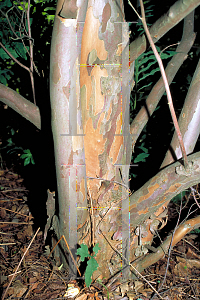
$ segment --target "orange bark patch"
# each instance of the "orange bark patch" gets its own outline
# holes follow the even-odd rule
[[[100,69],[100,66],[95,66],[92,71],[91,74],[94,82],[95,79],[95,91],[93,91],[92,89],[93,94],[95,92],[95,93],[93,96],[93,111],[94,115],[98,114],[103,108],[104,104],[104,97],[101,93],[101,91],[100,80],[101,76],[107,77],[108,76],[107,71],[106,69]],[[87,99],[88,101],[88,98]]]
[[[174,185],[170,186],[170,187],[165,193],[165,194],[168,193],[173,193],[177,191],[177,189],[182,185],[179,183],[175,183]]]
[[[158,203],[153,204],[152,207],[158,206],[163,204],[164,202],[165,204],[166,198],[167,197],[163,197],[163,199]],[[164,205],[165,207],[167,206],[165,205]],[[167,203],[167,202],[166,201],[166,203]],[[155,212],[155,214],[156,214],[156,213]]]
[[[86,15],[85,23],[82,38],[81,61],[81,64],[85,65],[87,61],[88,55],[92,50],[92,49],[96,49],[97,53],[97,57],[98,56],[100,60],[105,60],[107,57],[107,52],[105,49],[104,45],[104,41],[99,39],[98,34],[100,24],[99,20],[94,17],[93,13],[93,9],[94,8],[90,7],[89,8]],[[88,34],[90,35],[88,38]]]
[[[138,201],[138,203],[139,203],[149,198],[160,186],[157,182],[155,185],[149,187],[148,189],[148,193],[145,195],[140,197]]]
[[[144,214],[146,214],[149,210],[148,206],[145,210],[138,211],[138,213],[139,215]]]
[[[103,135],[99,133],[99,128],[97,127],[96,131],[93,127],[92,120],[91,118],[87,121],[85,131],[87,133],[84,138],[84,143],[85,151],[86,157],[85,155],[86,168],[86,172],[87,176],[94,177],[99,176],[99,169],[100,171],[99,163],[99,159],[98,155],[102,153],[103,153],[104,149],[105,141],[107,140],[103,140]],[[100,118],[99,123],[101,123],[103,116],[103,114]]]

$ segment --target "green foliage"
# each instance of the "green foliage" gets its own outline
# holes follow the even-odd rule
[[[196,234],[200,234],[200,228],[197,228],[192,231],[190,232]]]
[[[24,166],[28,165],[29,164],[35,164],[32,154],[30,150],[31,149],[25,149],[25,150],[21,147],[16,146],[15,142],[13,141],[13,137],[15,134],[16,133],[14,129],[12,128],[11,128],[9,133],[11,136],[6,141],[6,145],[2,147],[0,147],[1,150],[5,149],[8,155],[9,154],[14,154],[20,157],[20,159],[23,159],[24,161]],[[21,153],[23,154],[20,154]]]
[[[0,1],[0,7],[1,11],[0,12],[1,16],[0,21],[0,36],[1,42],[8,52],[8,53],[0,46],[0,58],[3,61],[1,70],[0,71],[0,82],[5,85],[8,85],[8,81],[14,77],[14,73],[12,69],[15,64],[14,59],[19,59],[27,60],[27,51],[29,51],[29,48],[27,34],[27,18],[23,17],[25,16],[26,7],[25,2],[21,2],[13,1],[13,3],[9,0],[4,1]],[[7,54],[10,53],[11,57]],[[30,21],[31,24],[31,18]]]
[[[30,7],[29,16],[27,16],[28,4],[27,0],[18,1],[18,0],[13,1],[9,0],[0,0],[0,41],[13,58],[18,60],[21,63],[27,66],[27,62],[30,58],[28,53],[30,50],[29,46],[28,25],[28,17],[31,25],[32,38],[34,54],[34,61],[36,68],[40,65],[39,72],[45,67],[40,64],[41,60],[44,61],[44,65],[48,65],[45,59],[49,62],[49,57],[45,54],[49,51],[45,47],[46,45],[50,45],[50,41],[56,6],[56,1],[52,0],[35,0],[30,3]],[[31,93],[30,89],[26,92],[26,87],[24,86],[19,88],[19,82],[22,82],[22,79],[24,72],[16,74],[16,70],[21,68],[8,54],[1,46],[0,48],[0,58],[2,61],[2,65],[0,71],[0,81],[2,84],[11,86],[14,90],[18,89],[20,93],[22,88],[26,98]],[[43,70],[44,74],[47,70]],[[17,82],[16,77],[19,79]]]
[[[154,81],[150,81],[150,77],[154,75],[156,72],[161,71],[159,67],[154,65],[156,64],[158,65],[156,58],[153,52],[153,50],[150,50],[144,53],[143,53],[136,59],[135,64],[135,79],[134,97],[135,98],[131,97],[131,102],[132,100],[134,104],[133,106],[134,110],[136,107],[136,103],[144,98],[144,89],[146,89],[151,86],[152,86],[153,82]],[[175,51],[171,51],[161,52],[160,48],[157,45],[156,47],[159,54],[160,52],[160,56],[162,60],[167,59],[171,57],[175,54]],[[146,83],[142,85],[141,83],[144,79]]]
[[[12,6],[12,2],[9,0],[3,0],[5,1],[1,1],[0,4],[0,9],[5,8],[3,7],[8,7],[8,8]]]
[[[184,191],[182,192],[174,197],[173,197],[171,201],[176,204],[180,204],[182,200],[182,199],[187,193],[188,192]]]
[[[81,256],[80,257],[81,262],[85,261],[86,258],[89,258],[88,262],[87,260],[87,265],[85,273],[85,282],[87,287],[89,287],[92,281],[92,279],[91,278],[94,271],[97,270],[98,266],[98,264],[95,258],[94,258],[97,254],[100,249],[98,245],[100,244],[96,244],[93,248],[93,256],[89,254],[88,248],[87,245],[83,244],[81,244],[79,249],[77,249],[77,255]]]
[[[8,80],[12,77],[9,75],[14,75],[14,74],[11,70],[7,69],[1,70],[1,67],[0,70],[0,83],[5,84],[3,85],[7,85],[7,80]]]
[[[54,21],[55,13],[55,8],[53,7],[46,7],[43,12],[42,14],[45,16],[48,22],[48,25],[49,23]],[[53,14],[50,14],[46,11],[50,11],[49,10],[53,12]]]
[[[143,145],[139,146],[137,148],[142,150],[142,153],[138,154],[136,158],[134,159],[134,163],[143,162],[145,162],[147,157],[149,156],[148,151],[147,147],[146,149]]]
[[[20,158],[23,159],[24,159],[24,166],[25,166],[31,163],[31,164],[35,164],[32,154],[30,151],[30,149],[23,150],[24,154],[21,155]]]
[[[36,7],[37,9],[38,5],[42,7],[44,7],[42,13],[43,17],[44,16],[48,23],[49,24],[53,25],[54,20],[55,16],[56,5],[56,1],[52,0],[34,0],[35,4],[36,4],[35,8],[34,13],[36,12]],[[46,5],[48,4],[48,7],[45,7],[45,5]],[[49,6],[50,3],[51,6]]]
[[[147,7],[147,3],[148,4],[152,1],[148,0],[147,1],[143,1],[143,3],[145,7],[145,16],[147,21],[147,26],[151,26],[151,23],[148,22],[149,21],[149,17],[150,19],[153,15],[153,7],[155,7],[155,5],[148,5]],[[137,24],[135,25],[139,28],[137,30],[141,36],[144,32],[144,28],[141,20],[138,20]]]

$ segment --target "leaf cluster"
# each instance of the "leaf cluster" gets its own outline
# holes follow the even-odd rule
[[[98,266],[99,266],[95,258],[95,257],[100,249],[99,246],[98,242],[93,248],[93,255],[90,255],[88,250],[88,246],[84,244],[81,244],[79,249],[77,249],[77,255],[80,255],[80,261],[82,262],[89,258],[88,262],[87,260],[87,265],[85,273],[85,282],[87,287],[89,287],[92,281],[91,277],[95,270],[97,270]]]

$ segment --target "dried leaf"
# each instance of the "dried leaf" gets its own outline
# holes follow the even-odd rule
[[[27,286],[25,286],[18,280],[16,280],[13,284],[11,288],[10,288],[8,293],[10,296],[11,294],[13,298],[16,297],[21,298],[26,291],[27,290]]]
[[[134,288],[136,292],[144,286],[144,284],[140,281],[136,281],[134,282],[135,284]]]
[[[129,290],[128,283],[124,283],[120,285],[120,289],[121,291],[122,297],[124,297],[125,293]]]
[[[80,296],[75,299],[77,300],[86,300],[87,298],[87,294],[84,294],[80,295]]]

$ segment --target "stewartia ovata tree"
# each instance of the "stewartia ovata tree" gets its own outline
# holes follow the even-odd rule
[[[129,169],[135,144],[142,130],[155,109],[165,90],[162,77],[153,88],[146,101],[146,107],[142,108],[129,127],[129,105],[131,89],[134,85],[134,60],[146,50],[147,41],[144,34],[129,45],[129,28],[125,18],[122,1],[68,1],[58,0],[54,23],[51,46],[50,77],[50,92],[52,127],[54,143],[58,196],[56,200],[48,190],[47,211],[49,217],[45,231],[45,238],[50,227],[54,230],[53,244],[57,242],[61,236],[65,237],[75,258],[78,245],[85,244],[92,249],[97,243],[100,249],[95,258],[99,266],[93,275],[95,279],[100,275],[107,279],[121,270],[126,279],[130,274],[129,263],[140,257],[132,266],[141,271],[164,255],[163,248],[166,253],[171,243],[171,237],[167,238],[162,247],[152,254],[148,254],[148,248],[151,244],[156,231],[167,223],[167,206],[171,199],[182,191],[199,182],[200,170],[200,153],[188,156],[189,166],[186,171],[181,162],[172,163],[181,157],[177,136],[173,140],[173,154],[169,159],[169,153],[161,167],[169,166],[159,172],[137,191],[130,195],[129,186]],[[194,10],[200,3],[196,0],[188,0],[186,4],[178,0],[149,30],[154,43],[184,18],[184,23],[182,39],[165,71],[170,84],[182,64],[196,37],[193,31]],[[198,116],[199,110],[199,96],[200,85],[198,64],[179,121],[186,153],[192,153],[199,134]],[[0,85],[0,100],[10,106],[39,128],[41,121],[38,107],[25,99],[7,87]],[[57,262],[67,264],[73,272],[77,272],[63,238],[54,253]],[[180,226],[174,236],[172,244],[176,244],[185,234],[200,225],[200,219],[197,217]],[[55,201],[58,201],[58,213],[55,212]]]

